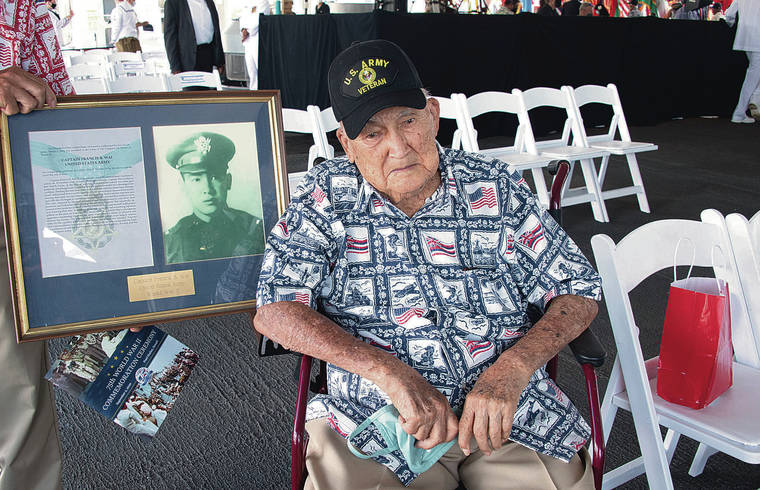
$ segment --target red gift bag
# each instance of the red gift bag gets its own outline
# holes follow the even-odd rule
[[[732,383],[732,364],[733,354],[731,338],[730,304],[727,284],[720,279],[696,277],[671,282],[666,312],[657,373],[657,394],[667,401],[697,409],[705,407],[729,388]]]

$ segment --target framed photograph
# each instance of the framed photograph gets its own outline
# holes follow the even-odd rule
[[[62,97],[57,108],[2,118],[2,192],[9,269],[18,340],[22,342],[253,309],[266,236],[286,207],[288,195],[279,91],[236,91],[230,92],[158,93]]]

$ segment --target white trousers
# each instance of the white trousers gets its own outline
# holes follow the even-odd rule
[[[751,99],[755,99],[760,98],[760,94],[753,95],[760,90],[760,52],[756,51],[748,51],[746,54],[749,60],[749,64],[742,87],[737,105],[732,116],[733,119],[740,119],[746,117],[746,111]]]
[[[258,87],[258,76],[257,78],[258,70],[258,35],[250,36],[244,43],[246,68],[249,80],[248,88],[255,91]]]

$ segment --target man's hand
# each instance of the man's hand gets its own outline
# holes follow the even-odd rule
[[[242,28],[244,29],[241,29],[241,42],[245,42],[248,38],[249,37],[249,33],[247,29],[246,28]]]
[[[44,80],[23,70],[19,67],[13,66],[0,71],[0,110],[7,115],[13,115],[20,112],[24,114],[28,113],[35,109],[41,109],[46,104],[54,108],[56,104],[56,96]]]
[[[445,397],[414,369],[400,363],[393,365],[395,369],[392,375],[386,376],[377,383],[390,398],[393,404],[399,412],[399,421],[404,431],[417,439],[416,448],[429,449],[441,443],[450,441],[455,438],[458,430],[458,422]]]
[[[458,445],[467,456],[470,452],[470,442],[474,436],[482,452],[489,456],[492,449],[499,449],[508,439],[511,431],[514,415],[520,395],[529,382],[532,371],[524,368],[505,369],[502,365],[490,367],[482,374],[465,400],[463,411],[459,421],[459,434]]]
[[[217,67],[218,71],[220,76],[223,76],[225,72],[225,65],[221,65]]]

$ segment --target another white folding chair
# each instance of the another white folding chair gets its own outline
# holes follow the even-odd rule
[[[602,198],[607,199],[636,194],[641,212],[650,212],[643,182],[636,158],[636,153],[658,149],[657,144],[632,141],[616,86],[612,83],[606,86],[592,85],[585,85],[574,89],[568,87],[569,92],[572,96],[579,131],[581,131],[587,146],[610,152],[602,157],[602,161],[598,175],[599,179],[599,186],[602,190]],[[604,134],[587,136],[583,122],[580,108],[591,103],[605,104],[611,106],[613,113],[608,132]],[[628,187],[607,190],[603,188],[610,158],[609,154],[625,156],[627,161],[633,185]],[[619,132],[620,139],[615,138]]]
[[[538,155],[529,121],[527,127],[524,123],[527,113],[517,95],[504,92],[489,91],[466,97],[462,94],[452,94],[452,98],[458,105],[464,129],[462,136],[462,146],[465,151],[478,152],[486,156],[499,159],[508,163],[510,167],[521,174],[526,170],[530,170],[533,178],[536,194],[539,201],[548,207],[549,203],[548,191],[542,169],[555,159]],[[474,126],[473,118],[487,113],[502,113],[516,115],[519,123],[513,146],[485,149],[479,149],[477,132]]]
[[[130,93],[153,92],[162,92],[167,91],[167,85],[165,76],[159,75],[136,75],[138,76],[121,77],[107,82],[110,93]]]
[[[334,156],[334,148],[327,143],[326,131],[323,131],[321,121],[324,113],[325,124],[335,130],[338,126],[330,107],[322,112],[316,105],[309,105],[306,110],[282,108],[283,120],[283,131],[300,133],[312,135],[313,143],[309,149],[306,171],[288,173],[289,187],[292,193],[319,156],[328,160]]]
[[[72,84],[77,95],[100,94],[109,93],[107,82],[107,79],[103,78],[85,78],[83,79],[71,79]]]
[[[79,79],[108,78],[108,72],[105,66],[94,64],[77,64],[66,68],[69,77],[73,80]]]
[[[735,261],[739,285],[744,298],[746,310],[746,320],[751,327],[753,337],[745,336],[739,340],[740,348],[735,350],[735,357],[737,362],[756,368],[760,368],[760,296],[758,292],[760,288],[760,211],[749,221],[742,215],[737,213],[729,214],[725,219],[725,225],[729,235]],[[703,472],[707,459],[719,450],[705,444],[699,445],[688,473],[692,476],[697,476]],[[732,302],[732,330],[737,317]],[[738,317],[740,322],[745,320],[743,316]],[[721,217],[713,217],[714,220]]]
[[[143,61],[142,53],[138,52],[116,52],[108,55],[108,62],[113,63],[120,61]]]
[[[335,149],[328,141],[327,134],[338,129],[339,124],[334,115],[332,108],[330,107],[320,111],[319,107],[315,105],[309,105],[307,109],[314,119],[313,130],[314,139],[318,149],[318,156],[327,159],[333,159],[335,154]],[[314,160],[310,158],[308,168],[309,169],[313,166]]]
[[[453,120],[457,123],[457,129],[454,131],[450,148],[455,149],[460,149],[462,144],[462,134],[465,128],[459,106],[456,100],[461,94],[452,93],[450,98],[436,96],[432,97],[438,101],[440,109],[439,118]]]
[[[84,64],[107,65],[108,61],[107,56],[102,54],[95,54],[88,52],[87,53],[78,55],[71,56],[70,60],[72,67],[73,65]]]
[[[145,61],[139,60],[119,60],[111,63],[112,74],[112,78],[132,77],[140,75],[148,75],[147,68]]]
[[[539,107],[553,107],[565,111],[566,117],[560,138],[553,140],[536,142],[537,151],[538,155],[556,160],[568,160],[571,165],[570,175],[566,181],[562,196],[562,205],[567,206],[581,203],[590,202],[595,220],[608,223],[609,219],[601,194],[597,173],[593,162],[594,158],[609,155],[607,151],[584,147],[582,143],[582,136],[579,131],[571,96],[565,89],[559,89],[544,87],[535,87],[522,92],[518,89],[513,90],[513,94],[518,95],[524,104],[525,112],[521,113],[521,124],[532,128],[529,111]],[[584,187],[569,189],[573,169],[576,161],[580,162],[585,183]],[[574,136],[572,145],[570,145],[570,135]]]
[[[645,279],[666,268],[693,264],[700,267],[713,267],[715,275],[728,283],[731,303],[733,346],[735,350],[744,348],[740,344],[753,333],[746,331],[748,323],[739,319],[746,311],[740,294],[730,241],[726,230],[718,224],[720,214],[713,209],[702,212],[702,221],[670,219],[652,222],[637,228],[616,244],[606,235],[595,235],[591,241],[597,266],[602,279],[604,295],[617,349],[617,354],[602,405],[602,424],[607,441],[618,409],[629,410],[632,414],[642,456],[605,474],[602,488],[614,488],[645,472],[650,489],[674,489],[668,466],[681,434],[746,462],[755,464],[760,463],[760,424],[755,412],[760,403],[760,370],[738,362],[733,364],[733,386],[707,407],[697,410],[667,402],[656,395],[657,357],[645,361],[639,341],[639,332],[628,294]],[[673,257],[680,242],[690,249]],[[663,442],[660,425],[669,429]],[[667,291],[662,291],[663,302]]]
[[[171,75],[170,64],[167,57],[149,57],[145,59],[145,69],[148,74],[156,74],[160,75],[163,74],[167,75]]]
[[[202,71],[190,71],[177,73],[168,77],[168,82],[170,91],[181,91],[188,87],[206,87],[215,89],[221,92],[222,88],[220,75],[215,67],[211,73]]]

